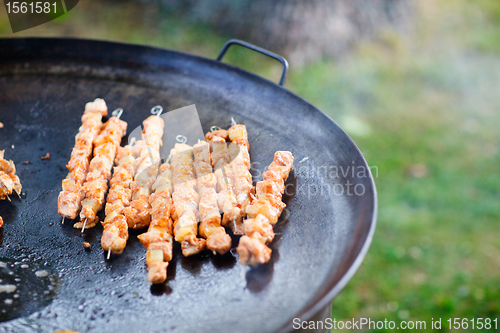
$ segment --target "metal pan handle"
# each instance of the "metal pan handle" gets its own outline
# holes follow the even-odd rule
[[[236,44],[247,48],[265,55],[277,60],[283,65],[283,71],[279,83],[280,86],[283,86],[285,82],[288,70],[289,65],[287,60],[283,57],[277,54],[257,46],[247,42],[240,40],[236,39],[232,39],[227,42],[224,45],[216,60],[221,61],[223,57],[231,45]]]

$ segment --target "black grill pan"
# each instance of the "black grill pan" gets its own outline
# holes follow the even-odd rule
[[[0,39],[0,120],[5,126],[0,132],[0,149],[6,149],[5,157],[15,161],[23,186],[23,198],[0,202],[0,215],[5,218],[0,249],[0,260],[8,265],[0,270],[2,276],[18,277],[18,299],[0,305],[0,332],[51,332],[58,329],[73,329],[85,332],[270,332],[291,330],[293,318],[309,319],[322,314],[360,265],[368,248],[375,229],[376,197],[373,179],[369,173],[364,177],[349,172],[343,176],[339,168],[368,168],[359,150],[341,128],[311,104],[276,84],[218,61],[158,48],[90,40],[25,38],[21,39]],[[68,220],[63,226],[57,211],[57,198],[85,103],[97,97],[103,97],[111,110],[121,107],[130,130],[140,125],[152,106],[160,104],[167,111],[195,103],[205,132],[213,125],[229,128],[231,117],[247,126],[255,177],[270,163],[276,150],[289,150],[295,155],[295,168],[288,181],[287,209],[276,226],[277,236],[272,244],[273,254],[270,263],[249,270],[243,269],[232,254],[221,257],[207,253],[193,258],[182,258],[179,247],[173,248],[176,254],[168,269],[168,284],[152,287],[146,281],[145,250],[132,232],[124,254],[107,261],[100,245],[101,226],[81,234]],[[356,185],[359,195],[349,195],[346,190],[349,184]],[[38,277],[33,273],[42,269],[50,276]],[[84,250],[83,241],[91,242],[90,250]],[[0,298],[4,300],[13,294],[1,293]],[[40,160],[48,151],[50,160]],[[19,268],[24,262],[29,268]]]

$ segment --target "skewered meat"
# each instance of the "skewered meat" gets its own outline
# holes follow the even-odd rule
[[[210,146],[204,141],[200,142],[193,147],[194,159],[194,167],[196,175],[198,179],[198,193],[200,198],[199,205],[199,212],[201,222],[199,226],[199,234],[207,240],[206,243],[207,248],[214,252],[222,255],[229,251],[231,244],[231,238],[225,231],[221,224],[221,218],[218,205],[218,201],[216,189],[217,181],[215,176],[212,172],[211,158],[210,151]]]
[[[224,214],[221,224],[232,229],[233,233],[236,235],[240,235],[244,234],[244,227],[242,221],[242,213],[235,194],[233,185],[234,181],[232,167],[229,163],[231,160],[230,153],[225,140],[224,139],[215,135],[210,142],[212,153],[212,162],[215,172],[214,172],[217,182],[218,202],[219,210]]]
[[[7,174],[14,174],[16,173],[16,169],[15,165],[12,160],[5,160],[4,157],[5,150],[0,150],[0,171],[1,171]]]
[[[4,150],[0,150],[0,199],[5,201],[6,197],[10,202],[10,195],[14,192],[20,197],[22,186],[20,182],[19,178],[16,174],[16,168],[14,162],[11,160],[4,160]],[[3,225],[3,220],[0,216],[0,227],[4,226]]]
[[[127,129],[127,123],[121,120],[117,117],[113,116],[105,123],[104,128],[94,142],[94,156],[90,162],[85,182],[82,188],[83,198],[81,202],[82,206],[80,214],[80,221],[74,224],[74,228],[93,228],[98,222],[97,212],[103,208],[105,195],[108,189],[108,181],[111,177],[111,173],[116,153],[122,138],[125,134]]]
[[[149,197],[151,206],[151,215],[152,219],[147,232],[137,236],[147,250],[146,261],[148,272],[148,281],[155,284],[162,283],[166,280],[166,270],[168,266],[168,262],[172,259],[173,235],[173,224],[171,216],[173,208],[173,202],[171,197],[172,187],[172,167],[167,163],[163,163],[160,168],[159,173],[152,187],[154,193]]]
[[[159,150],[162,143],[162,139],[164,128],[164,122],[162,118],[153,114],[143,121],[144,128],[142,134],[142,139],[135,144],[141,149],[134,149],[133,154],[139,153],[135,161],[135,172],[134,179],[130,184],[132,199],[129,206],[124,208],[123,211],[127,221],[128,227],[134,229],[141,229],[149,226],[151,219],[151,207],[149,197],[154,183],[158,173],[158,166],[160,162],[160,155]]]
[[[0,197],[1,201],[6,199],[8,195],[12,194],[14,190],[15,185],[14,182],[9,175],[3,172],[0,172]]]
[[[198,232],[198,210],[199,196],[195,189],[197,184],[197,181],[194,174],[193,155],[193,151],[191,146],[177,143],[170,153],[173,172],[173,183],[174,191],[172,196],[174,204],[177,219],[174,223],[174,230],[175,240],[181,243],[183,256],[188,256],[196,254],[202,251],[205,247],[206,240],[197,238]]]
[[[113,176],[109,183],[111,187],[108,194],[105,210],[106,217],[102,223],[103,227],[103,234],[101,238],[101,245],[104,251],[109,251],[114,254],[121,254],[125,248],[128,237],[128,225],[125,217],[122,211],[129,203],[131,199],[131,194],[130,185],[133,179],[134,173],[134,165],[135,159],[132,153],[132,147],[128,145],[124,147],[118,147],[115,159],[116,166],[114,170]]]
[[[256,188],[256,195],[257,199],[247,206],[246,211],[249,218],[244,222],[245,226],[245,236],[241,237],[237,249],[242,264],[253,266],[268,262],[270,258],[271,250],[265,245],[274,239],[274,234],[272,227],[277,221],[285,205],[282,201],[282,195],[284,192],[284,183],[288,176],[293,166],[293,157],[291,153],[286,151],[277,151],[274,156],[274,160],[263,175],[263,180],[257,183]]]
[[[252,177],[250,173],[250,162],[248,136],[245,125],[238,124],[231,127],[228,131],[228,135],[232,142],[229,147],[229,151],[231,159],[231,163],[234,180],[234,189],[238,203],[241,207],[242,213],[245,214],[247,205],[251,202],[253,198],[252,196],[254,189],[252,182]]]
[[[256,200],[249,205],[246,210],[248,217],[254,218],[259,214],[261,214],[268,218],[270,223],[275,225],[285,206],[281,201],[281,197],[284,192],[284,183],[293,166],[293,157],[290,152],[282,151],[277,151],[274,156],[274,160],[269,167],[267,171],[263,173],[263,181],[258,182],[256,186]]]
[[[144,128],[142,134],[145,141],[146,145],[159,152],[160,148],[162,145],[162,141],[164,126],[164,122],[162,118],[155,115],[151,115],[147,119],[143,121]]]
[[[15,192],[20,196],[22,188],[19,178],[16,174],[16,168],[14,162],[11,160],[4,160],[4,150],[0,150],[0,199],[4,200],[7,196]]]
[[[75,219],[78,215],[81,209],[81,200],[83,199],[82,186],[85,180],[90,160],[92,156],[92,150],[94,142],[103,127],[102,118],[107,115],[107,106],[103,99],[96,99],[86,104],[84,113],[81,119],[82,123],[78,133],[75,137],[75,145],[71,153],[70,159],[67,165],[69,172],[66,178],[62,183],[62,190],[59,195],[58,200],[58,213],[65,218]]]

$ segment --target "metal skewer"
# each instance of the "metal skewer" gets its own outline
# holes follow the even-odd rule
[[[182,135],[177,135],[176,137],[176,141],[178,141],[180,143],[185,144],[187,141],[188,140],[186,136]]]
[[[87,218],[85,218],[84,223],[82,227],[81,233],[83,233],[84,232],[87,220]]]
[[[117,117],[119,119],[121,116],[124,110],[122,108],[118,108],[116,109],[112,112],[112,116],[115,117]]]
[[[158,105],[154,106],[151,110],[151,114],[159,116],[161,116],[161,115],[163,111],[163,107],[161,105]]]
[[[214,132],[218,130],[221,130],[221,127],[214,125],[215,126],[211,126],[210,129],[211,132]]]
[[[107,254],[107,260],[111,259],[110,258],[111,253],[111,249],[109,247]]]

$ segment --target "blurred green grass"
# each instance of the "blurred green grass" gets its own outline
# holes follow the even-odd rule
[[[333,317],[338,320],[365,317],[374,320],[425,320],[429,323],[431,318],[455,318],[500,317],[500,232],[498,225],[500,218],[500,153],[500,96],[498,89],[500,78],[500,2],[493,0],[478,1],[460,0],[456,1],[419,1],[415,30],[401,36],[390,30],[383,30],[374,41],[361,43],[351,55],[337,62],[326,60],[291,69],[286,87],[313,103],[335,120],[353,137],[370,164],[378,169],[379,216],[376,234],[365,261],[353,279],[333,303]],[[229,36],[220,36],[204,26],[184,24],[180,18],[164,17],[164,13],[145,8],[138,10],[133,4],[81,3],[73,11],[51,23],[20,33],[15,36],[67,36],[119,40],[167,47],[214,58]],[[275,81],[279,79],[281,69],[274,62],[244,50],[234,48],[225,60]],[[0,14],[0,36],[12,36],[5,12]]]

